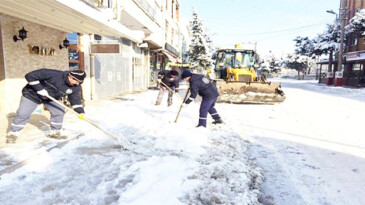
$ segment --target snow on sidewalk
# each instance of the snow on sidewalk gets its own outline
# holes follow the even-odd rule
[[[173,106],[167,107],[166,99],[159,107],[153,105],[157,96],[157,91],[149,91],[136,95],[129,95],[117,97],[111,100],[95,101],[88,103],[86,109],[86,117],[123,140],[117,141],[90,125],[77,119],[72,114],[67,114],[64,122],[64,128],[75,133],[83,132],[84,136],[70,142],[60,149],[54,149],[49,152],[43,152],[34,160],[28,164],[10,173],[1,176],[0,185],[0,199],[3,204],[139,204],[202,204],[208,203],[217,204],[259,204],[258,199],[261,195],[258,189],[262,179],[259,168],[256,168],[246,154],[248,145],[238,134],[223,126],[218,128],[211,125],[208,129],[195,127],[198,121],[199,103],[193,103],[182,110],[178,122],[174,122],[180,103],[176,98]],[[0,149],[1,153],[16,159],[29,144],[23,142]],[[125,151],[120,148],[125,139],[129,141],[130,150]],[[7,164],[1,161],[3,169]],[[23,160],[27,157],[22,157],[17,160]],[[24,138],[32,137],[23,135]],[[42,149],[38,147],[35,151]]]

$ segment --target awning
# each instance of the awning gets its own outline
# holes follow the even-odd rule
[[[181,67],[190,67],[190,64],[185,64],[175,63],[171,63],[168,65],[172,66]]]
[[[162,53],[168,58],[170,62],[172,62],[176,63],[177,62],[177,58],[176,58],[170,54],[166,51],[162,50]]]
[[[79,0],[39,0],[35,1],[25,0],[2,0],[0,4],[0,13],[2,13],[39,24],[52,28],[66,32],[88,33],[108,36],[121,37],[127,38],[135,42],[141,43],[144,37],[144,33],[141,31],[130,30],[119,22],[109,18],[103,12],[98,9],[96,9]]]

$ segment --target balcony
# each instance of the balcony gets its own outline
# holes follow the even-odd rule
[[[15,1],[2,1],[0,5],[0,12],[12,16],[29,21],[52,28],[70,33],[74,32],[83,33],[90,33],[109,36],[122,37],[128,38],[136,42],[141,42],[144,37],[143,32],[131,30],[117,21],[106,17],[101,10],[89,5],[85,1],[77,0],[70,1],[66,0],[38,1],[19,0]]]
[[[146,37],[142,40],[149,43],[149,48],[163,48],[162,33],[161,23],[162,15],[159,11],[159,7],[156,3],[152,6],[145,0],[125,0],[120,2],[119,6],[120,13],[118,18],[120,22],[128,28],[132,30],[138,30],[143,31]]]
[[[155,8],[154,10],[147,1],[143,0],[132,0],[151,18],[155,23],[157,21],[156,17],[156,13]]]

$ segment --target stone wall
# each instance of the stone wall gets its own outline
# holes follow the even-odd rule
[[[5,82],[5,70],[4,63],[3,48],[2,37],[1,20],[0,23],[0,114],[2,109],[3,111],[3,105],[4,107],[6,97]]]
[[[67,35],[67,33],[27,21],[6,15],[0,14],[1,37],[3,57],[4,61],[2,66],[5,76],[5,80],[1,80],[0,87],[1,91],[5,90],[6,97],[0,99],[0,112],[4,113],[14,112],[16,111],[21,95],[21,91],[25,84],[24,75],[29,72],[41,68],[50,68],[60,70],[69,70],[68,59],[68,53],[67,49],[59,49],[59,46]],[[46,55],[31,54],[29,50],[29,45],[39,46],[45,48],[51,48],[56,49],[53,56]],[[23,41],[19,40],[16,42],[13,41],[13,36],[19,34],[18,30],[22,29],[23,26],[27,31],[27,38]],[[0,73],[2,68],[0,64]]]

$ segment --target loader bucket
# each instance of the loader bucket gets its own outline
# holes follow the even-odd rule
[[[236,103],[268,104],[271,104],[285,101],[285,95],[281,88],[281,83],[270,83],[250,82],[252,83],[237,82],[217,81],[216,84],[219,94],[217,102]]]

